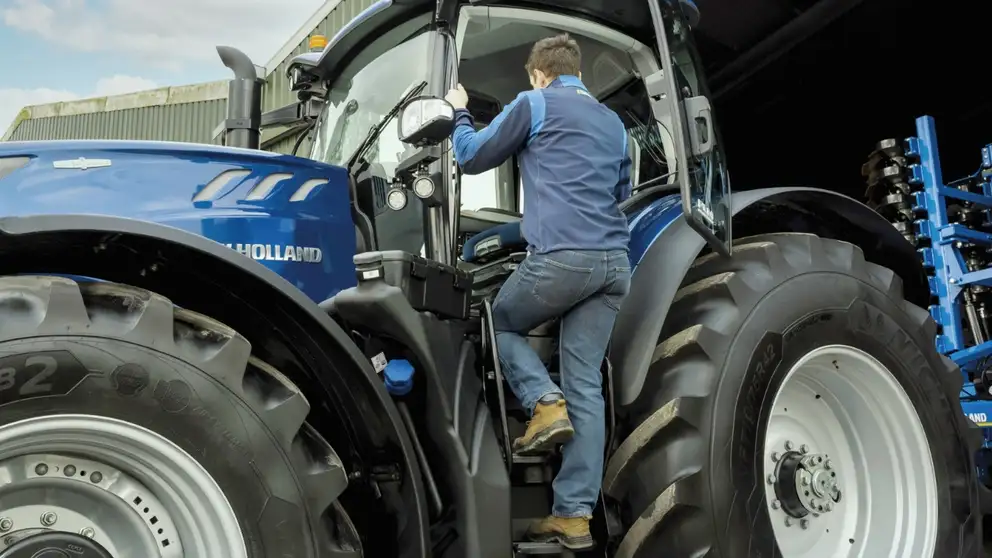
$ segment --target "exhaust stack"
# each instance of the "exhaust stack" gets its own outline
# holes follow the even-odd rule
[[[233,71],[235,77],[229,83],[227,118],[223,125],[225,145],[259,150],[260,142],[260,131],[262,107],[261,90],[265,78],[259,78],[254,65],[249,57],[236,48],[225,46],[217,46],[217,51],[224,65]]]

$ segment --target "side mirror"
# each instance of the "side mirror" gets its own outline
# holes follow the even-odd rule
[[[428,96],[420,96],[409,101],[400,111],[398,131],[399,138],[402,142],[419,147],[430,146],[439,144],[449,137],[453,131],[454,123],[454,110],[451,104],[440,98]]]

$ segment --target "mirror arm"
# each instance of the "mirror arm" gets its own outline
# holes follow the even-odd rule
[[[260,128],[265,129],[275,127],[290,126],[310,121],[316,118],[320,111],[323,103],[318,99],[309,99],[311,100],[294,103],[266,112],[261,115],[261,123]]]

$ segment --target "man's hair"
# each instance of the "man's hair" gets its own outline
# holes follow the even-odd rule
[[[580,72],[581,54],[578,43],[566,33],[552,37],[545,38],[535,42],[525,67],[529,75],[535,70],[539,70],[552,80],[563,75],[576,75]]]

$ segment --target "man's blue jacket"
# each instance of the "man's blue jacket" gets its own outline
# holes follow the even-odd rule
[[[465,174],[478,174],[497,167],[513,155],[517,154],[524,188],[524,213],[522,232],[532,253],[546,253],[564,249],[587,250],[626,250],[629,239],[627,221],[617,204],[631,195],[630,167],[625,126],[617,114],[594,98],[576,76],[561,76],[546,88],[522,92],[484,129],[476,131],[471,114],[465,109],[456,110],[453,143],[456,160]]]

